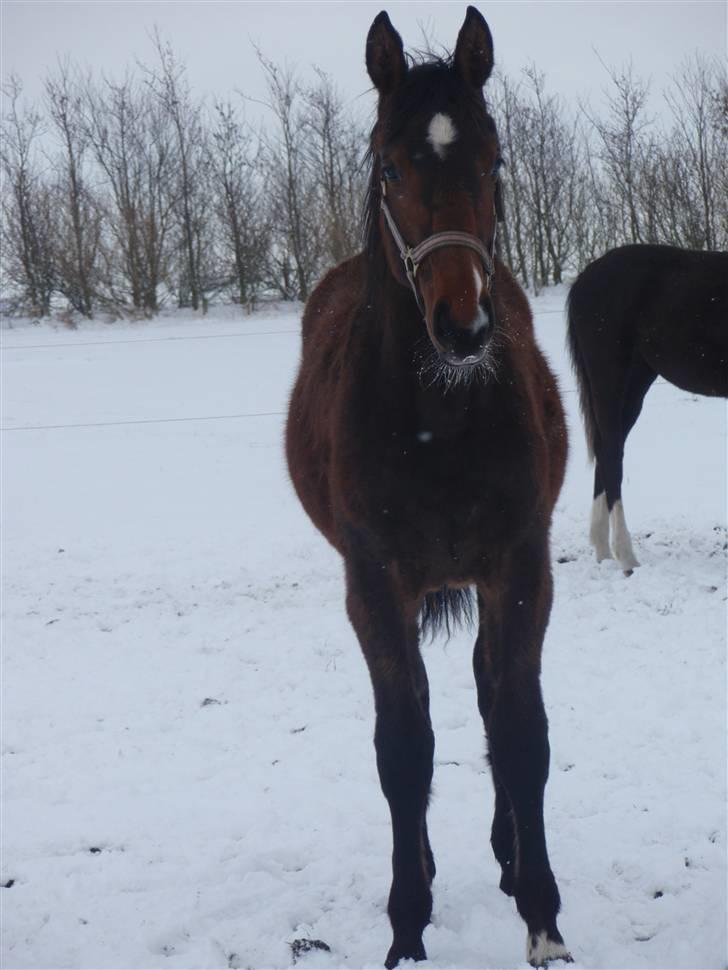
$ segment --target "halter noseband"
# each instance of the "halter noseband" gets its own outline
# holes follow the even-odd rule
[[[381,179],[381,209],[404,264],[405,272],[421,313],[425,316],[425,307],[416,284],[416,275],[419,267],[425,257],[437,249],[449,246],[460,246],[472,249],[480,256],[486,274],[485,289],[490,290],[495,272],[494,261],[495,233],[490,252],[478,237],[467,233],[453,230],[435,233],[413,247],[407,245],[398,228],[386,201],[386,182]]]

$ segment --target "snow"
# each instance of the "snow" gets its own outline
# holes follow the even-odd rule
[[[3,429],[3,445],[3,755],[2,966],[10,968],[285,968],[294,964],[294,940],[323,941],[330,949],[296,947],[299,968],[379,968],[387,950],[390,829],[374,763],[372,702],[367,672],[345,614],[340,560],[304,517],[287,479],[282,448],[284,413],[299,354],[299,309],[244,316],[217,310],[205,318],[179,314],[142,324],[88,324],[76,331],[29,325],[3,331]],[[543,686],[550,723],[552,769],[547,794],[547,833],[563,902],[560,926],[577,968],[724,968],[726,959],[726,406],[656,383],[627,446],[624,500],[640,566],[629,579],[612,560],[597,564],[587,540],[592,478],[564,346],[563,289],[535,300],[539,336],[560,376],[572,434],[569,471],[553,527],[555,603],[544,652]],[[512,901],[501,894],[488,839],[493,801],[470,667],[471,633],[425,645],[437,746],[430,833],[437,861],[434,917],[424,937],[431,968],[525,967],[525,929]]]

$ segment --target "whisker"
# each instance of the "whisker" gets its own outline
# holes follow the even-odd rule
[[[475,364],[452,365],[443,360],[427,336],[421,339],[416,346],[413,356],[419,382],[423,389],[427,390],[440,385],[446,394],[458,388],[468,388],[474,385],[485,386],[490,380],[499,381],[500,352],[503,348],[504,334],[498,329],[492,336],[482,360]]]

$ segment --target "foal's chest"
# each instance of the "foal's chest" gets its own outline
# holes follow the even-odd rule
[[[484,419],[472,422],[458,434],[439,434],[425,427],[393,428],[386,433],[373,434],[359,453],[359,460],[367,465],[367,487],[359,495],[358,509],[361,525],[378,537],[378,545],[387,559],[413,564],[419,571],[432,572],[432,582],[465,580],[486,568],[488,558],[495,555],[502,544],[512,543],[538,505],[537,485],[532,465],[532,449],[522,428],[513,427],[507,432]]]

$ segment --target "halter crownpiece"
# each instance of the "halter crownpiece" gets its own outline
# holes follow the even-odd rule
[[[479,238],[471,234],[454,230],[435,233],[413,247],[407,245],[386,202],[386,182],[381,179],[381,209],[404,264],[405,272],[421,313],[425,316],[425,308],[416,283],[416,275],[419,267],[425,257],[435,250],[449,246],[459,246],[472,249],[480,256],[486,275],[485,288],[489,291],[495,272],[494,260],[495,234],[494,234],[490,252]]]

